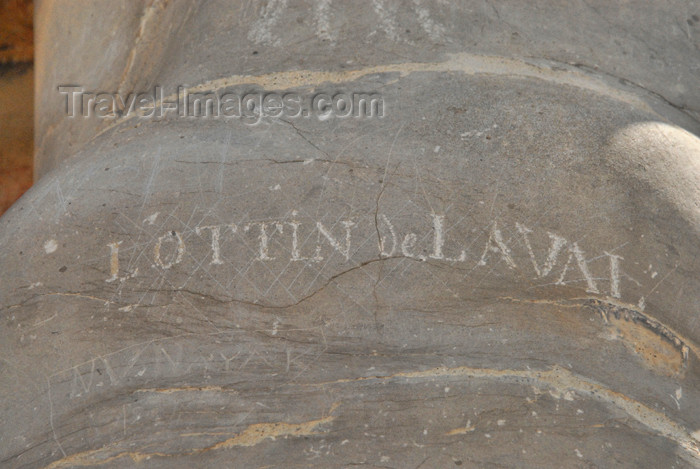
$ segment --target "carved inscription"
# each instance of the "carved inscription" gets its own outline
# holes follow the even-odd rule
[[[426,225],[422,231],[401,229],[385,214],[378,214],[373,229],[376,239],[373,259],[401,257],[422,261],[472,265],[473,269],[490,268],[500,265],[509,270],[523,272],[538,280],[551,279],[547,284],[580,286],[590,293],[608,295],[615,298],[622,298],[623,256],[606,251],[590,257],[580,245],[559,234],[546,231],[539,233],[520,223],[504,228],[501,221],[495,220],[472,239],[460,239],[452,233],[446,215],[433,213],[426,216]],[[207,257],[200,262],[222,270],[231,260],[231,251],[249,253],[248,260],[270,264],[285,263],[318,264],[334,256],[347,263],[357,256],[359,261],[366,261],[366,250],[359,259],[359,246],[352,245],[360,220],[342,219],[332,224],[314,220],[298,220],[298,212],[293,211],[288,219],[200,225],[193,229],[195,236],[186,237],[181,231],[167,230],[154,236],[150,267],[166,271],[182,263],[194,242],[202,253],[202,247],[206,247]],[[119,266],[119,251],[124,241],[117,240],[106,244],[109,250],[107,282],[124,281],[137,275],[138,269],[124,275]],[[546,251],[533,249],[533,239],[547,242]],[[591,259],[596,259],[596,275],[592,273]],[[608,258],[605,267],[601,267],[602,259]]]

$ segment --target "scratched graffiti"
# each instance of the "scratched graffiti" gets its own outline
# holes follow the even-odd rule
[[[493,220],[479,243],[472,239],[448,239],[449,221],[445,215],[432,213],[426,216],[430,223],[425,233],[397,228],[387,215],[379,213],[376,218],[376,259],[400,257],[419,261],[469,265],[475,269],[502,264],[509,270],[527,273],[532,279],[543,280],[550,279],[552,285],[582,285],[586,292],[622,299],[623,257],[610,248],[589,255],[580,244],[554,232],[536,232],[520,222],[509,228],[519,239],[505,238],[500,220]],[[238,254],[247,252],[246,263],[251,262],[313,265],[326,261],[334,255],[346,263],[352,263],[357,252],[354,248],[355,230],[362,226],[360,219],[342,219],[331,225],[320,221],[299,219],[297,211],[293,211],[291,217],[284,219],[201,225],[194,227],[195,236],[187,238],[180,231],[169,229],[155,236],[145,260],[150,264],[141,268],[167,271],[181,264],[192,246],[205,247],[206,259],[200,259],[197,264],[207,263],[211,269],[225,269]],[[139,266],[126,271],[120,267],[120,252],[125,240],[114,240],[106,245],[109,251],[106,282],[123,281],[139,276]],[[550,242],[546,252],[535,252],[531,239],[542,237]],[[597,274],[592,271],[591,258],[596,259]],[[309,243],[308,239],[315,239],[316,243]],[[608,260],[601,265],[600,259]]]
[[[273,0],[268,2],[260,8],[257,20],[250,25],[247,37],[250,41],[258,44],[270,46],[280,46],[283,42],[278,32],[286,19],[290,18],[288,0]],[[399,27],[400,22],[398,16],[401,10],[395,3],[385,0],[371,0],[367,6],[371,6],[373,20],[369,26],[370,30],[369,37],[382,35],[394,42],[411,42],[404,31],[406,28]],[[339,6],[331,0],[317,0],[312,7],[313,12],[312,19],[314,33],[318,39],[334,44],[338,41],[338,34],[343,29],[334,24],[334,10]],[[413,0],[410,6],[411,20],[415,22],[426,36],[435,42],[441,42],[446,40],[446,27],[436,20],[427,5],[421,0]]]

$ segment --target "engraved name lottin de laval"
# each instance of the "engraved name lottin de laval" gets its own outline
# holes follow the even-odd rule
[[[321,273],[331,263],[353,266],[376,260],[396,258],[431,263],[445,263],[461,266],[466,273],[497,268],[538,280],[543,285],[567,285],[580,288],[590,293],[622,298],[621,279],[629,277],[622,269],[623,258],[614,246],[597,249],[601,252],[587,253],[579,243],[545,229],[532,229],[522,223],[492,220],[477,229],[451,222],[444,214],[428,213],[421,217],[425,223],[418,229],[407,229],[405,221],[401,223],[380,212],[363,217],[342,217],[330,222],[316,220],[295,210],[281,219],[245,220],[234,223],[205,223],[184,229],[169,227],[167,222],[155,224],[159,213],[155,213],[144,220],[145,224],[155,226],[148,242],[131,243],[127,240],[114,240],[106,244],[108,283],[123,282],[143,275],[144,271],[155,269],[162,275],[180,270],[205,269],[210,274],[232,268],[237,272],[247,271],[248,267],[256,263],[265,264],[270,272],[280,275],[291,266],[310,267]],[[327,268],[327,276],[333,273]]]

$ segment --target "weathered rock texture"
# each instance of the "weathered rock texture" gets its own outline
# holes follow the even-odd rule
[[[136,3],[117,11],[91,3],[41,4],[39,17],[37,172],[44,176],[0,221],[1,461],[9,467],[610,467],[697,467],[699,434],[700,150],[697,4],[636,2],[614,7],[603,1],[562,6],[557,2],[291,2],[252,4],[154,2],[141,11]],[[161,87],[169,101],[179,85],[217,93],[378,93],[383,100],[383,118],[285,117],[260,119],[163,117],[67,118],[59,85],[80,85],[87,90],[126,94]]]

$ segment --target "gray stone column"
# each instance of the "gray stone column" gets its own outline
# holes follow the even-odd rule
[[[0,461],[9,467],[697,467],[700,393],[698,367],[700,269],[699,6],[696,2],[470,2],[361,0],[357,2],[288,0],[264,2],[42,2],[37,15],[37,183],[0,221]]]

